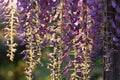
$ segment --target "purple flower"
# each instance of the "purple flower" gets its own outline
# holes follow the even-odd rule
[[[120,43],[116,43],[114,44],[118,47],[120,47]]]
[[[70,10],[71,8],[72,12],[76,12],[78,8],[78,6],[74,4],[75,5],[71,5]]]
[[[53,7],[58,6],[56,5],[60,4],[60,0],[56,0],[55,2],[50,3]]]
[[[23,61],[28,61],[28,59],[25,55],[23,58]]]
[[[78,43],[82,40],[82,36],[81,35],[78,39],[78,40],[75,41],[75,43]]]
[[[70,75],[65,79],[67,80],[71,80],[71,76]]]
[[[68,3],[70,3],[74,0],[67,0]]]
[[[63,74],[67,74],[68,72],[68,68],[64,68],[63,72],[62,70]]]
[[[119,36],[120,34],[120,28],[117,28],[116,31]]]
[[[25,50],[20,53],[21,54],[26,55],[27,53]]]
[[[40,7],[41,9],[45,9],[48,5],[48,0],[40,0]]]
[[[97,10],[93,9],[90,11],[90,15],[93,17],[96,16]]]
[[[70,57],[67,53],[63,56],[62,60],[66,60],[65,61],[70,59]]]
[[[116,12],[119,13],[120,13],[120,7],[118,5],[116,8]]]
[[[50,21],[50,17],[48,13],[43,13],[45,14],[41,14],[39,17],[40,19],[40,23],[43,24],[48,23]]]
[[[25,39],[26,36],[20,36],[18,37],[21,41]]]
[[[4,14],[0,14],[0,18],[4,19],[5,18]]]
[[[106,18],[105,16],[103,21],[106,23],[107,21],[107,16]]]
[[[114,42],[118,42],[120,40],[118,38],[114,36],[113,39]]]
[[[70,32],[68,34],[71,39],[73,39],[75,36],[76,35]]]
[[[115,16],[115,20],[119,22],[120,22],[120,17],[117,13]]]
[[[111,21],[110,19],[110,23],[113,28],[116,28],[117,27],[112,19]]]
[[[113,8],[116,8],[117,5],[115,0],[111,0],[111,4]]]
[[[95,0],[88,0],[88,5],[90,6],[95,4]]]

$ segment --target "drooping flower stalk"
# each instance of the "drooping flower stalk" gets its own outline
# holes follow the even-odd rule
[[[100,2],[103,2],[101,1],[95,1],[91,0],[87,1],[88,0],[84,1],[80,0],[81,1],[73,1],[71,0],[66,3],[67,8],[64,9],[66,9],[66,13],[70,15],[66,15],[67,19],[66,19],[69,23],[70,24],[69,26],[70,28],[66,28],[69,30],[70,29],[70,33],[72,38],[73,43],[72,45],[74,52],[73,50],[74,56],[74,60],[70,61],[69,62],[68,66],[66,66],[66,67],[63,71],[65,74],[71,71],[73,71],[73,73],[66,79],[70,80],[79,79],[88,80],[90,78],[89,74],[90,72],[91,60],[92,57],[91,56],[96,54],[95,51],[101,49],[101,44],[100,46],[101,40],[99,40],[99,36],[101,36],[101,32],[100,31],[102,24],[101,25],[101,20],[99,20],[101,15],[102,15],[100,9],[102,8],[99,6],[102,6]],[[69,17],[71,17],[71,21],[69,21]],[[97,46],[97,50],[96,48]]]
[[[89,79],[90,65],[91,61],[90,59],[90,55],[92,51],[92,40],[89,35],[90,33],[90,29],[91,27],[89,23],[90,23],[90,19],[88,14],[88,10],[86,2],[79,0],[74,1],[70,0],[72,1],[66,1],[66,7],[67,5],[66,12],[67,14],[65,15],[68,20],[66,19],[67,20],[69,25],[67,26],[69,26],[68,30],[70,35],[67,35],[71,37],[72,41],[73,53],[74,59],[69,61],[68,65],[66,67],[63,71],[64,74],[68,74],[66,73],[70,74],[67,78],[67,80],[81,80],[79,79],[87,80]],[[71,70],[72,72],[71,74],[70,72]],[[69,20],[70,17],[70,22]],[[68,72],[69,70],[69,73]]]
[[[45,36],[43,35],[41,30],[43,29],[44,31],[44,26],[43,28],[39,21],[40,20],[39,15],[41,13],[37,1],[29,0],[25,1],[20,1],[19,5],[18,3],[19,14],[20,14],[19,18],[19,22],[20,24],[17,30],[19,39],[23,42],[20,44],[25,45],[26,45],[26,50],[25,50],[20,54],[24,54],[26,56],[23,59],[23,61],[24,59],[27,65],[25,69],[25,72],[27,76],[25,77],[29,80],[32,80],[32,73],[34,69],[37,65],[39,62],[40,64],[41,52],[42,36]]]
[[[104,4],[105,8],[104,6],[104,16],[105,20],[104,21],[105,25],[104,26],[104,30],[103,35],[104,33],[104,38],[105,38],[103,42],[104,46],[105,56],[104,60],[105,62],[104,69],[105,71],[109,71],[110,69],[111,61],[110,63],[111,57],[110,59],[111,54],[113,51],[112,52],[111,47],[112,45],[110,44],[114,42],[111,40],[111,34],[109,34],[108,30],[109,28],[108,17],[109,19],[108,14],[108,10],[107,12],[108,7],[108,3],[107,0],[106,0]]]
[[[60,2],[61,3],[57,6],[55,7],[57,7],[56,10],[56,15],[55,13],[56,19],[59,19],[53,22],[53,24],[55,23],[58,25],[54,25],[52,26],[51,25],[51,31],[53,31],[53,33],[51,35],[53,36],[51,40],[52,41],[54,45],[53,44],[54,52],[49,54],[50,62],[52,62],[48,64],[48,67],[51,71],[51,77],[52,75],[51,80],[61,80],[62,79],[61,76],[61,67],[62,63],[63,49],[63,44],[62,40],[63,34],[62,33],[63,19],[63,4],[64,4],[63,0],[59,0]],[[52,20],[55,20],[53,19],[55,18],[54,16]],[[55,27],[56,28],[52,28],[52,27]]]
[[[120,35],[119,37],[120,30],[119,26],[120,22],[120,18],[119,20],[120,16],[119,17],[120,13],[119,11],[120,9],[119,0],[117,4],[117,0],[109,0],[111,1],[106,1],[106,5],[105,3],[106,7],[105,5],[105,11],[104,9],[105,13],[106,20],[105,24],[106,22],[105,27],[105,36],[106,34],[105,39],[105,53],[106,53],[105,57],[105,61],[104,65],[105,63],[104,67],[106,72],[113,72],[109,70],[113,70],[111,69],[112,67],[112,63],[113,65],[112,61],[112,57],[111,57],[114,53],[118,53],[119,52],[118,48],[120,47],[120,41],[119,43],[120,39],[119,41]]]
[[[120,31],[120,27],[119,29],[120,21],[120,4],[119,6],[120,1],[115,0],[111,0],[111,2],[110,7],[106,8],[108,9],[108,15],[107,13],[108,17],[109,20],[108,21],[110,25],[111,29],[111,31],[109,29],[107,30],[110,34],[111,33],[111,35],[112,39],[115,52],[119,51],[117,47],[120,47],[120,35],[119,37]],[[114,12],[113,13],[109,11],[112,10],[109,8],[112,8]]]
[[[5,38],[6,40],[6,44],[9,48],[10,49],[6,52],[8,52],[7,56],[9,56],[11,61],[13,61],[14,57],[14,54],[16,50],[15,48],[17,45],[18,44],[14,43],[14,38],[16,34],[16,29],[18,25],[18,19],[17,14],[18,16],[17,11],[17,0],[3,0],[0,2],[2,5],[1,12],[2,12],[1,16],[4,20],[4,24],[6,25],[4,29]]]
[[[81,29],[79,29],[79,33],[75,38],[73,41],[74,41],[74,45],[73,43],[75,52],[74,54],[76,54],[75,57],[75,70],[77,70],[73,72],[77,73],[74,75],[76,76],[75,79],[78,79],[89,80],[90,76],[89,74],[90,72],[90,65],[91,61],[90,59],[90,55],[92,51],[92,44],[91,46],[92,42],[92,39],[90,38],[90,34],[91,22],[90,24],[91,19],[89,14],[88,11],[89,11],[88,7],[86,3],[88,2],[86,1],[79,1],[78,5],[80,8],[81,13],[80,18],[80,22],[82,22],[81,27]],[[82,39],[80,40],[78,42],[78,39]]]

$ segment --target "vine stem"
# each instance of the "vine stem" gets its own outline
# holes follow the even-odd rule
[[[15,24],[14,26],[15,22],[15,18],[17,21],[17,17],[13,16],[16,14],[16,2],[14,2],[10,1],[9,5],[7,6],[10,10],[11,8],[10,15],[11,15],[10,18],[10,23],[8,24],[11,24],[7,27],[10,27],[10,32],[8,32],[9,37],[10,39],[8,40],[11,40],[7,42],[8,46],[9,46],[9,50],[7,51],[9,51],[7,55],[8,56],[9,56],[11,61],[15,60],[14,59],[14,52],[17,50],[13,48],[18,44],[15,44],[14,41],[14,36],[16,33],[14,28],[16,28]]]
[[[60,49],[60,51],[58,59],[58,74],[59,72],[58,76],[58,80],[61,80],[61,67],[62,59],[63,49],[62,51],[63,43],[61,42],[59,43]],[[60,4],[61,9],[60,16],[60,31],[62,34],[63,30],[62,32],[63,20],[63,12],[64,0],[61,0],[61,6]],[[61,39],[60,40],[62,41],[63,36],[64,35],[60,34]]]

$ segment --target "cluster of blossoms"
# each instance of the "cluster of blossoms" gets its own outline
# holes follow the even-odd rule
[[[13,61],[14,57],[14,54],[16,50],[15,48],[17,45],[18,44],[14,43],[14,37],[16,34],[16,29],[18,25],[17,22],[18,24],[18,19],[17,14],[18,16],[17,12],[17,8],[16,4],[17,6],[17,1],[12,2],[14,1],[12,0],[0,0],[0,6],[3,8],[0,9],[2,13],[1,13],[0,17],[4,19],[4,20],[3,24],[7,26],[4,28],[5,33],[4,34],[6,35],[4,35],[6,39],[6,43],[9,48],[7,56],[9,56],[11,61]]]
[[[23,59],[23,61],[24,59],[27,65],[25,69],[25,73],[27,74],[27,79],[29,80],[33,79],[30,77],[32,76],[32,72],[36,65],[40,62],[41,52],[41,48],[40,46],[42,41],[41,36],[39,32],[41,27],[37,27],[40,26],[41,26],[38,22],[38,14],[41,12],[37,9],[38,7],[38,6],[36,2],[31,0],[19,0],[17,8],[18,8],[19,14],[18,21],[19,19],[19,25],[16,31],[17,31],[18,37],[22,42],[21,45],[26,45],[26,49],[20,54],[24,54],[25,55]]]
[[[70,52],[69,54],[74,57],[74,59],[70,59],[67,66],[66,66],[64,70],[63,69],[64,74],[69,74],[67,78],[67,80],[82,80],[80,79],[86,80],[84,79],[88,80],[89,79],[90,65],[91,62],[90,57],[92,46],[91,45],[92,41],[88,35],[90,31],[89,32],[90,28],[90,25],[88,25],[89,20],[87,19],[89,19],[88,13],[89,11],[87,7],[87,3],[86,1],[74,0],[76,1],[72,0],[74,1],[70,0],[72,1],[66,1],[66,5],[67,3],[65,10],[66,8],[65,18],[67,21],[67,18],[70,18],[67,25],[66,26],[68,27],[69,33],[68,31],[69,35],[68,35],[70,38],[71,43],[70,47],[73,49],[71,54]],[[86,17],[87,15],[88,17]]]
[[[120,41],[119,43],[120,39],[120,35],[119,37],[120,31],[119,25],[120,23],[120,4],[119,6],[120,1],[119,0],[117,4],[117,0],[111,0],[111,8],[115,11],[113,13],[109,12],[107,12],[111,15],[109,17],[109,22],[113,30],[112,31],[112,39],[114,44],[112,45],[116,47],[113,48],[116,48],[120,46]],[[109,30],[108,32],[110,32]]]
[[[106,4],[109,2],[102,0],[0,0],[0,9],[2,13],[0,17],[4,19],[4,23],[6,26],[4,29],[5,33],[5,37],[7,41],[7,45],[9,48],[8,52],[9,54],[8,55],[13,62],[13,60],[15,51],[16,51],[15,47],[18,45],[14,42],[14,36],[17,35],[18,39],[22,41],[20,45],[25,45],[26,49],[21,52],[24,56],[23,60],[24,60],[27,65],[25,69],[26,76],[27,80],[32,80],[32,76],[33,70],[41,61],[41,57],[42,55],[41,50],[47,47],[51,47],[53,48],[53,52],[52,53],[48,53],[48,60],[49,60],[47,68],[51,71],[50,78],[51,76],[51,80],[63,80],[62,75],[67,75],[66,80],[88,80],[90,79],[90,75],[92,63],[92,59],[96,55],[98,51],[104,48],[106,53],[110,53],[112,52],[108,49],[112,47],[113,47],[113,43],[116,48],[120,46],[119,41],[120,35],[119,37],[120,30],[118,26],[119,25],[120,17],[120,5],[117,4],[115,0],[111,0],[111,7],[115,10],[116,14],[115,15],[106,16],[109,14],[107,11],[108,10]],[[114,29],[112,33],[112,35],[110,31],[108,25],[110,25],[110,29]],[[105,56],[108,58],[107,56],[108,54]],[[118,49],[113,49],[116,50]]]
[[[106,13],[105,11],[105,16],[106,16],[104,20],[105,22],[105,37],[106,35],[105,40],[105,45],[104,43],[105,47],[105,53],[106,51],[105,60],[105,69],[106,71],[110,71],[110,66],[114,63],[111,62],[112,58],[112,56],[111,58],[112,54],[117,53],[119,53],[120,41],[120,35],[119,37],[120,31],[120,27],[119,29],[120,21],[120,4],[119,6],[120,2],[120,1],[114,0],[110,0],[110,2],[107,2],[106,0],[106,4],[104,5],[106,5],[105,9]]]

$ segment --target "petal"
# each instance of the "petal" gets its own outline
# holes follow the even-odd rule
[[[115,20],[119,22],[120,22],[120,17],[117,13],[117,15],[115,15]]]
[[[113,37],[113,40],[114,42],[118,42],[119,40],[117,37]]]
[[[116,12],[119,13],[120,13],[120,7],[118,5],[116,8]]]
[[[112,19],[111,21],[110,19],[111,26],[112,28],[116,28],[117,27]]]
[[[116,4],[115,0],[111,0],[111,4],[113,8],[116,8],[117,4]]]

